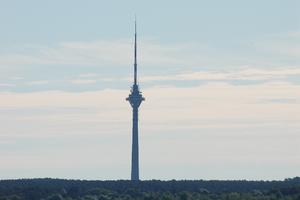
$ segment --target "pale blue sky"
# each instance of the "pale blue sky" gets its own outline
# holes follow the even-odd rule
[[[133,20],[136,13],[138,21],[139,70],[141,87],[147,100],[141,107],[141,175],[143,179],[278,179],[300,175],[300,151],[297,147],[300,131],[300,23],[300,4],[299,0],[205,1],[199,0],[177,1],[137,1],[67,0],[22,0],[1,1],[0,12],[0,108],[2,124],[0,128],[0,156],[5,165],[0,165],[0,178],[49,177],[95,179],[129,179],[131,110],[125,99],[131,84],[133,43]]]
[[[140,44],[147,43],[143,48],[150,46],[148,51],[158,55],[143,55],[143,51],[139,52],[148,59],[141,59],[142,68],[141,75],[149,75],[174,74],[187,71],[212,70],[218,69],[227,70],[250,66],[264,68],[297,65],[299,60],[297,56],[292,55],[288,52],[290,48],[296,48],[299,43],[299,37],[291,37],[292,34],[299,34],[299,1],[187,1],[150,1],[111,1],[107,2],[99,1],[7,1],[1,6],[0,22],[2,29],[0,35],[1,49],[1,74],[2,84],[12,84],[16,86],[9,89],[15,91],[25,91],[49,89],[68,90],[88,90],[107,87],[112,88],[119,88],[124,86],[124,82],[107,83],[100,81],[89,88],[74,87],[68,80],[77,78],[82,74],[101,74],[106,77],[128,77],[132,70],[127,67],[128,63],[120,62],[117,53],[123,53],[113,51],[109,61],[103,62],[106,58],[102,55],[103,59],[95,58],[102,50],[98,48],[94,49],[91,56],[88,52],[81,52],[82,45],[93,45],[104,41],[108,44],[97,44],[102,48],[113,45],[119,41],[130,57],[134,12],[138,17],[138,27]],[[42,86],[26,87],[24,83],[39,81],[39,79],[51,81],[51,84],[45,84]],[[63,43],[81,43],[69,48],[64,48]],[[286,49],[281,52],[271,52],[276,48],[282,48],[282,45]],[[73,57],[80,56],[83,62],[79,62]],[[69,56],[69,60],[61,61],[65,56]],[[162,60],[155,61],[156,56],[160,56]],[[85,60],[93,58],[88,64]],[[173,61],[175,57],[182,62]],[[2,86],[1,90],[8,90]],[[13,77],[23,78],[17,80]]]

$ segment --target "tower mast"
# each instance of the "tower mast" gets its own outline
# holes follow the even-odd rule
[[[129,95],[126,99],[130,104],[132,108],[133,117],[132,120],[133,123],[132,128],[132,148],[131,169],[131,180],[134,181],[138,181],[139,179],[139,155],[138,134],[138,115],[139,107],[142,101],[146,100],[145,99],[139,89],[137,81],[137,38],[136,23],[136,19],[135,21],[135,28],[134,49],[134,82]]]
[[[135,22],[135,31],[134,46],[134,85],[137,85],[137,32],[136,19]]]

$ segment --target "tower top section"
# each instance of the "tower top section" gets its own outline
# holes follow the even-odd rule
[[[135,19],[134,27],[135,25],[135,31],[134,36],[135,34],[134,41],[134,81],[133,85],[131,89],[131,92],[128,98],[125,99],[130,102],[130,103],[133,108],[137,108],[140,106],[141,102],[145,100],[145,99],[142,95],[139,89],[139,87],[137,79],[137,27],[136,19]]]
[[[137,85],[137,28],[136,17],[135,19],[135,24],[134,22],[135,27],[135,31],[134,44],[134,85]]]

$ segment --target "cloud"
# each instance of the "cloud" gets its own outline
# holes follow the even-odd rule
[[[231,126],[244,125],[254,122],[259,124],[268,122],[276,124],[280,121],[293,124],[298,118],[300,110],[300,105],[296,103],[300,98],[298,91],[300,86],[282,82],[267,83],[260,85],[244,85],[238,86],[220,82],[218,83],[211,83],[200,86],[187,88],[167,87],[155,87],[142,90],[146,97],[146,101],[142,106],[144,120],[153,123],[150,127],[166,124],[165,128],[186,127],[217,127],[216,121],[219,121],[221,127],[225,126],[230,128]],[[128,90],[108,90],[72,93],[61,91],[56,91],[25,93],[16,93],[4,92],[0,94],[1,101],[0,108],[5,109],[52,109],[57,110],[57,116],[52,119],[68,119],[69,110],[77,108],[98,111],[87,118],[80,117],[81,110],[78,110],[78,114],[74,120],[88,120],[92,122],[98,121],[107,122],[116,120],[129,121],[126,117],[130,109],[125,100],[128,94]],[[289,99],[293,101],[280,101],[275,99]],[[43,119],[51,117],[46,114]],[[63,113],[67,110],[66,117]],[[221,123],[222,120],[227,123]],[[31,117],[27,119],[35,119]],[[60,108],[62,113],[59,113]]]
[[[193,69],[201,67],[204,68],[218,68],[226,66],[233,68],[242,67],[246,65],[253,65],[256,63],[254,67],[265,65],[265,60],[261,60],[260,56],[256,56],[255,51],[267,51],[272,53],[274,49],[272,44],[276,44],[276,39],[270,41],[258,42],[254,46],[244,46],[231,51],[236,51],[233,56],[233,52],[228,52],[221,48],[205,45],[207,44],[182,42],[166,43],[156,40],[145,38],[139,42],[138,48],[138,61],[141,66],[151,67],[154,69],[168,69],[168,71],[184,71],[186,68]],[[81,41],[65,42],[49,45],[41,45],[33,44],[20,47],[24,51],[6,52],[0,55],[0,67],[7,68],[14,66],[25,67],[37,65],[42,66],[47,65],[80,66],[97,66],[102,68],[113,67],[120,70],[124,65],[128,66],[132,64],[133,60],[133,42],[130,37],[129,39],[102,40],[88,41]],[[84,72],[81,74],[92,74],[95,72]],[[287,42],[281,42],[287,45],[291,44]],[[249,55],[249,48],[251,48],[251,55]],[[291,49],[296,46],[292,45]],[[255,57],[255,62],[252,61]],[[273,65],[277,66],[274,62]],[[271,58],[271,55],[267,59]]]
[[[27,82],[27,85],[44,85],[49,83],[49,81],[43,80],[38,80],[40,81],[35,81]]]
[[[75,80],[71,80],[71,83],[76,84],[93,84],[97,82],[97,80],[87,79],[79,79]]]
[[[258,51],[262,52],[265,56],[270,57],[265,54],[273,55],[277,60],[277,58],[284,59],[286,63],[287,61],[292,60],[299,59],[295,62],[299,63],[300,55],[300,30],[297,30],[293,31],[273,34],[266,36],[267,37],[262,40],[258,41],[256,41],[254,46],[255,46]]]
[[[192,84],[195,85],[206,84],[216,82],[226,82],[230,84],[240,85],[245,84],[261,84],[269,82],[289,82],[294,84],[298,84],[297,77],[300,77],[300,67],[294,66],[288,66],[284,67],[267,69],[250,67],[251,66],[245,66],[241,69],[231,70],[209,70],[174,73],[167,75],[155,75],[147,76],[143,75],[138,78],[140,79],[142,88],[147,88],[155,86],[161,86],[172,85],[180,88],[183,84],[186,87],[185,83],[189,83],[189,81],[196,81]],[[132,82],[132,77],[124,75],[119,77],[117,76],[105,76],[100,73],[86,73],[82,74],[79,74],[75,76],[71,76],[48,80],[35,80],[29,81],[26,79],[22,79],[15,83],[11,83],[11,82],[0,84],[2,91],[16,91],[20,92],[23,90],[28,92],[33,91],[61,90],[68,91],[76,91],[95,90],[108,88],[123,89],[124,87]],[[84,87],[74,87],[77,85],[87,85]],[[40,86],[38,87],[29,87],[27,86]]]
[[[141,164],[145,178],[156,177],[158,173],[152,170],[158,167],[164,172],[164,177],[173,177],[175,172],[182,172],[182,167],[191,169],[194,178],[206,178],[215,177],[215,173],[221,171],[215,167],[221,165],[227,172],[234,164],[236,170],[252,171],[245,166],[259,166],[262,171],[272,165],[283,166],[285,173],[276,168],[277,177],[265,172],[264,177],[281,178],[299,173],[299,149],[296,143],[300,140],[299,136],[300,106],[299,102],[300,98],[300,86],[284,82],[272,82],[259,85],[232,85],[222,82],[214,82],[200,86],[184,88],[172,87],[155,87],[144,89],[142,94],[147,98],[140,108],[140,134]],[[107,89],[98,91],[82,92],[49,91],[26,93],[0,92],[1,125],[0,129],[1,153],[2,160],[5,165],[1,165],[0,169],[8,174],[27,174],[18,168],[7,168],[11,166],[18,166],[26,159],[26,169],[39,168],[34,176],[43,176],[47,171],[51,171],[51,176],[58,176],[78,178],[86,177],[86,171],[93,171],[93,175],[101,168],[103,178],[113,168],[121,165],[123,176],[129,170],[130,152],[131,110],[130,105],[124,100],[128,96],[129,90],[118,90]],[[205,174],[197,173],[206,165]],[[122,174],[116,175],[112,174],[108,177],[119,178]],[[290,99],[294,101],[278,101],[273,99]],[[174,172],[168,171],[171,165]],[[89,167],[96,166],[97,170]],[[95,159],[96,155],[102,159]],[[70,166],[77,166],[76,170]],[[70,168],[75,170],[66,172]],[[49,158],[49,163],[45,157]],[[68,162],[63,161],[67,158]]]
[[[6,83],[0,83],[0,87],[14,87],[15,85],[16,84]]]
[[[23,77],[13,76],[15,77],[10,77],[11,80],[20,80],[25,79]]]
[[[80,74],[79,77],[84,78],[96,77],[99,75],[95,73],[83,73],[85,74]]]
[[[264,103],[282,103],[280,104],[284,103],[293,104],[293,103],[295,104],[299,104],[300,102],[300,100],[299,99],[291,98],[272,98],[270,99],[262,99],[261,102]]]
[[[256,68],[245,67],[244,69],[231,71],[224,71],[226,70],[218,71],[202,71],[186,73],[177,74],[161,76],[147,76],[141,77],[142,82],[153,81],[171,81],[182,80],[180,81],[189,80],[194,80],[215,81],[223,81],[242,80],[261,81],[259,80],[268,81],[283,80],[288,81],[289,76],[300,76],[300,67],[298,68],[295,67],[291,68],[288,67],[284,68],[271,69],[267,70]]]
[[[132,56],[133,48],[131,39],[121,39],[119,40],[113,40],[109,41],[105,40],[101,40],[89,42],[65,42],[57,44],[53,46],[33,45],[27,45],[23,47],[24,51],[21,53],[7,53],[0,55],[0,66],[4,67],[36,65],[49,65],[53,64],[60,65],[95,65],[99,66],[108,65],[124,65],[124,63],[132,64]],[[143,54],[143,59],[142,63],[150,65],[155,64],[174,64],[181,62],[177,55],[181,53],[187,46],[184,44],[166,45],[162,45],[150,40],[145,40],[141,46],[139,53]]]
[[[226,51],[224,49],[197,43],[178,42],[168,43],[150,39],[139,40],[139,49],[138,60],[140,69],[139,73],[141,82],[147,82],[144,86],[162,85],[169,84],[178,86],[185,85],[185,81],[200,81],[204,83],[215,81],[230,82],[237,84],[254,84],[272,81],[280,81],[298,83],[299,69],[299,59],[289,54],[281,54],[277,52],[287,49],[297,52],[298,33],[291,33],[259,38],[254,44],[240,44],[239,48]],[[76,91],[94,89],[96,84],[104,88],[123,88],[124,81],[131,81],[133,45],[131,39],[126,39],[83,41],[64,42],[47,45],[30,44],[19,48],[20,50],[10,49],[0,55],[0,67],[3,72],[0,77],[3,89],[11,91],[56,90]],[[30,88],[30,84],[39,83],[40,87]],[[21,79],[12,79],[6,77],[24,77]],[[81,84],[89,87],[74,87]],[[48,84],[41,84],[44,80],[48,80]],[[11,84],[10,86],[2,84]]]

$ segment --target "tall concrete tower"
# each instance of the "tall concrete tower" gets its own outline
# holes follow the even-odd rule
[[[129,96],[129,97],[125,99],[129,102],[132,108],[133,117],[132,136],[132,153],[131,174],[131,180],[135,181],[139,180],[139,155],[138,134],[138,110],[141,103],[141,102],[145,100],[145,99],[142,95],[139,89],[139,86],[137,82],[137,37],[136,24],[136,20],[135,22],[135,28],[134,49],[134,81]]]

